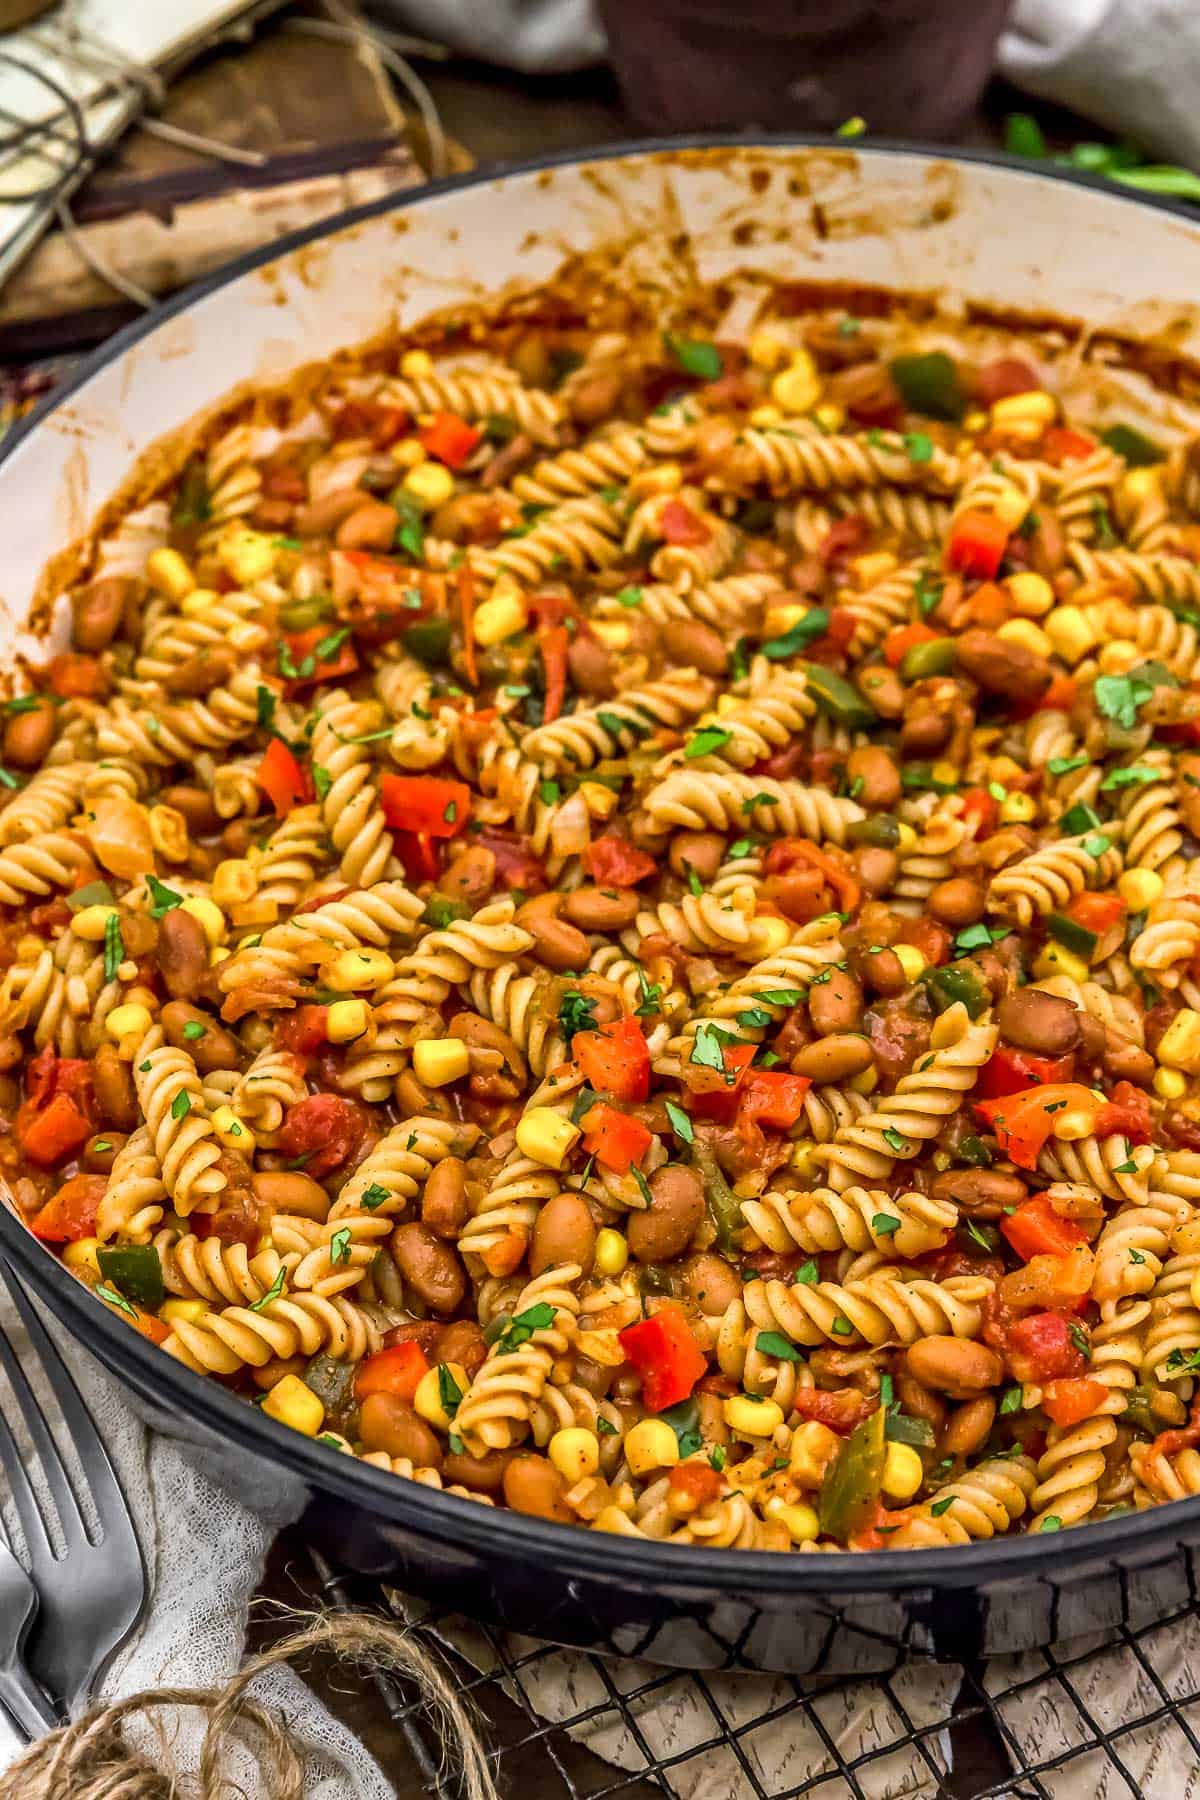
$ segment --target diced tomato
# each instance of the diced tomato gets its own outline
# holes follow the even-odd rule
[[[967,825],[975,824],[977,837],[988,837],[995,829],[998,822],[998,804],[985,788],[968,788],[961,796],[961,817]]]
[[[852,515],[835,521],[821,542],[818,553],[823,565],[830,568],[845,560],[850,554],[866,547],[871,537],[870,523],[860,515]]]
[[[671,498],[665,504],[660,515],[659,528],[666,544],[683,547],[698,547],[708,543],[712,535],[711,527],[684,502],[676,498]]]
[[[668,1488],[675,1494],[686,1497],[694,1510],[720,1497],[724,1486],[722,1476],[708,1462],[688,1461],[672,1468],[668,1477]]]
[[[410,1339],[382,1349],[367,1357],[358,1365],[354,1382],[355,1397],[361,1401],[373,1394],[388,1393],[410,1404],[421,1380],[431,1366],[418,1343]]]
[[[626,1357],[642,1377],[642,1400],[648,1411],[658,1412],[687,1398],[706,1370],[706,1360],[693,1337],[684,1313],[676,1304],[666,1304],[649,1317],[619,1332],[619,1341]]]
[[[1086,892],[1081,894],[1065,909],[1067,917],[1099,938],[1122,920],[1126,910],[1125,904],[1118,895]]]
[[[602,1102],[592,1106],[582,1119],[583,1146],[588,1155],[594,1155],[601,1164],[618,1173],[626,1173],[630,1168],[640,1164],[651,1144],[654,1135],[640,1121]]]
[[[98,1208],[107,1186],[107,1179],[104,1175],[77,1174],[66,1181],[30,1221],[30,1228],[33,1234],[44,1241],[58,1243],[80,1240],[94,1235]]]
[[[974,1109],[992,1128],[1002,1149],[1019,1167],[1029,1170],[1036,1168],[1038,1154],[1052,1133],[1055,1114],[1066,1107],[1098,1114],[1101,1104],[1090,1089],[1076,1083],[1063,1083],[1030,1088],[1023,1093],[973,1103]]]
[[[1055,1424],[1061,1427],[1072,1426],[1093,1415],[1107,1398],[1108,1390],[1101,1382],[1089,1377],[1054,1379],[1043,1388],[1041,1405]]]
[[[999,357],[981,366],[976,373],[974,384],[975,394],[981,406],[991,407],[997,400],[1040,389],[1042,384],[1037,374],[1030,365],[1018,358]]]
[[[1075,701],[1078,691],[1078,678],[1063,674],[1057,674],[1036,704],[1036,710],[1051,710],[1070,711]]]
[[[409,423],[409,416],[404,409],[371,399],[348,401],[335,415],[330,426],[334,440],[367,437],[376,449],[388,448],[405,434]]]
[[[873,1401],[855,1389],[847,1388],[828,1391],[812,1388],[797,1390],[792,1399],[792,1408],[803,1420],[815,1420],[842,1436],[848,1436],[874,1409]]]
[[[897,942],[907,944],[918,950],[929,966],[939,966],[948,961],[953,937],[949,929],[930,917],[909,918],[902,918],[897,936]]]
[[[589,1084],[598,1091],[628,1103],[646,1100],[649,1092],[650,1056],[642,1029],[636,1018],[626,1016],[595,1031],[579,1032],[574,1036],[572,1054]]]
[[[482,432],[465,419],[448,412],[440,412],[433,415],[429,423],[418,434],[420,442],[427,454],[453,470],[461,467],[481,440]]]
[[[277,1141],[278,1152],[288,1161],[304,1156],[304,1172],[318,1179],[351,1160],[362,1147],[371,1129],[370,1117],[360,1104],[348,1098],[324,1093],[310,1096],[288,1111]]]
[[[268,796],[278,817],[286,816],[298,805],[312,798],[313,792],[310,776],[284,742],[277,737],[272,739],[255,773],[255,780]]]
[[[862,890],[852,871],[837,860],[834,855],[808,840],[801,838],[785,838],[771,846],[764,860],[764,873],[768,876],[789,874],[797,865],[818,870],[838,900],[838,910],[853,913],[860,903]]]
[[[1010,1326],[1006,1334],[1005,1353],[1010,1369],[1019,1381],[1043,1384],[1054,1379],[1079,1377],[1087,1366],[1084,1354],[1072,1339],[1070,1322],[1061,1313],[1046,1311],[1029,1315]]]
[[[381,784],[381,802],[385,820],[394,829],[426,835],[437,839],[452,838],[464,831],[469,820],[472,795],[467,783],[434,776],[402,776],[385,772]]]
[[[736,1115],[742,1087],[747,1078],[756,1047],[752,1044],[722,1043],[721,1049],[723,1068],[717,1069],[689,1060],[683,1064],[683,1079],[691,1096],[690,1110],[694,1117],[718,1123],[731,1123]]]
[[[1058,1057],[1040,1056],[1002,1042],[982,1070],[975,1092],[981,1099],[993,1099],[1021,1092],[1033,1085],[1070,1082],[1074,1073],[1074,1054],[1070,1051]]]
[[[359,665],[352,639],[344,628],[332,629],[322,623],[302,631],[283,633],[283,642],[291,659],[284,666],[297,671],[285,680],[285,691],[290,697],[313,684],[340,679],[355,672]]]
[[[584,870],[597,885],[618,888],[632,887],[658,872],[653,858],[616,833],[609,832],[598,838],[582,852],[581,860]]]
[[[281,1017],[275,1025],[274,1048],[301,1056],[310,1056],[328,1041],[328,1005],[304,1004],[294,1011]]]
[[[474,842],[489,850],[495,859],[497,879],[509,890],[519,890],[527,894],[543,892],[549,887],[549,881],[544,867],[524,838],[497,828],[480,831]]]
[[[998,1228],[1015,1251],[1027,1262],[1036,1255],[1067,1255],[1077,1246],[1087,1242],[1087,1232],[1080,1226],[1058,1214],[1045,1194],[1041,1194],[1020,1204],[1013,1213],[1001,1217]]]
[[[1152,1132],[1149,1095],[1129,1081],[1120,1081],[1115,1084],[1108,1099],[1101,1105],[1094,1126],[1095,1135],[1101,1138],[1121,1134],[1133,1145],[1151,1142]]]
[[[1008,541],[1009,529],[997,515],[979,508],[970,508],[959,515],[951,530],[947,545],[946,562],[948,568],[962,573],[990,579],[996,575]]]
[[[829,621],[826,631],[809,646],[809,659],[822,648],[827,648],[840,654],[845,652],[857,629],[859,621],[854,613],[847,607],[835,605],[829,608]]]
[[[884,641],[884,656],[889,665],[894,668],[898,667],[909,650],[923,643],[935,640],[940,634],[922,621],[913,621],[908,624],[897,628],[888,633]]]
[[[25,1107],[19,1109],[18,1134],[22,1149],[27,1159],[41,1167],[53,1167],[74,1155],[92,1133],[91,1122],[67,1094],[57,1094],[44,1109],[22,1119]]]
[[[542,623],[537,628],[537,641],[544,672],[544,722],[550,724],[561,715],[566,693],[567,671],[568,632],[565,625]]]
[[[1087,435],[1066,427],[1050,426],[1044,434],[1041,446],[1042,458],[1057,467],[1067,462],[1086,459],[1096,448],[1096,440]]]
[[[810,1078],[795,1075],[785,1071],[752,1069],[739,1087],[736,1120],[737,1129],[742,1136],[753,1140],[760,1127],[764,1125],[776,1131],[786,1131],[798,1122],[803,1112],[804,1099],[811,1084]]]
[[[435,881],[441,873],[440,851],[437,844],[428,835],[405,831],[396,831],[394,835],[394,849],[404,868],[407,879],[416,886],[427,881]]]
[[[109,682],[105,670],[93,656],[77,653],[62,653],[51,660],[46,669],[46,678],[53,693],[62,698],[101,698],[108,692]]]

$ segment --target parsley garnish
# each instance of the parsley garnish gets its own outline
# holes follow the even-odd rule
[[[928,463],[933,459],[934,447],[932,439],[924,433],[915,432],[907,434],[904,438],[904,446],[911,462],[918,464]]]
[[[780,1333],[759,1331],[755,1339],[755,1346],[760,1353],[788,1362],[799,1363],[802,1359],[794,1345]]]
[[[811,1258],[798,1268],[794,1277],[793,1285],[816,1285],[819,1280],[819,1270],[815,1259]]]
[[[562,998],[558,1013],[560,1027],[569,1046],[577,1032],[593,1029],[595,1024],[594,1014],[597,1002],[575,989],[567,989]]]
[[[684,751],[685,759],[692,760],[704,757],[718,752],[731,741],[733,734],[730,730],[717,727],[708,727],[696,732],[686,745]]]
[[[897,1154],[903,1154],[907,1148],[907,1141],[899,1131],[891,1127],[887,1127],[882,1134],[889,1147]]]
[[[871,1218],[871,1229],[874,1235],[881,1237],[893,1236],[901,1227],[902,1222],[900,1218],[880,1211]]]
[[[249,1310],[256,1313],[265,1310],[267,1306],[280,1297],[284,1290],[286,1271],[281,1267],[269,1289],[262,1296],[258,1301],[251,1303]]]
[[[444,1363],[438,1363],[437,1368],[439,1400],[443,1409],[452,1420],[463,1397],[463,1391],[459,1386],[450,1368]]]
[[[554,1323],[555,1315],[554,1308],[547,1302],[540,1302],[514,1316],[498,1341],[496,1347],[497,1354],[507,1354],[517,1349],[529,1340],[536,1331],[550,1328]]]
[[[148,874],[146,878],[147,887],[152,901],[149,911],[151,919],[160,919],[168,911],[182,904],[183,896],[163,883],[153,874]]]
[[[669,1099],[665,1104],[666,1115],[675,1134],[684,1144],[691,1145],[695,1138],[694,1128],[689,1115],[681,1108]]]
[[[1154,693],[1154,685],[1133,675],[1101,675],[1093,683],[1093,694],[1097,708],[1105,717],[1115,720],[1124,730],[1136,727],[1138,710]]]
[[[122,1295],[115,1288],[103,1283],[99,1283],[94,1290],[97,1296],[134,1319],[138,1318],[135,1307]]]
[[[713,343],[664,333],[664,344],[682,371],[703,381],[715,381],[722,375],[724,367],[720,352]]]
[[[170,1109],[171,1119],[178,1121],[187,1116],[191,1109],[191,1099],[186,1089],[181,1089],[172,1102]]]
[[[615,597],[618,603],[627,608],[632,608],[641,604],[644,592],[640,586],[630,585],[619,590]]]
[[[378,1183],[373,1182],[364,1191],[360,1198],[360,1204],[369,1211],[373,1211],[389,1197],[387,1188]]]
[[[937,1517],[943,1516],[953,1504],[957,1496],[951,1495],[930,1504],[930,1516]]]
[[[999,1411],[1001,1415],[1005,1415],[1015,1413],[1021,1410],[1023,1403],[1023,1388],[1018,1385],[1007,1388],[1000,1403]]]
[[[327,795],[332,784],[332,776],[326,767],[313,763],[312,768],[312,773],[314,789],[318,799],[323,800]]]
[[[202,1038],[205,1034],[205,1026],[198,1021],[188,1020],[184,1025],[182,1034],[186,1040],[196,1040]]]
[[[349,1225],[343,1225],[339,1231],[335,1231],[329,1242],[329,1261],[335,1265],[350,1261],[350,1229]]]
[[[760,647],[763,654],[772,660],[782,660],[797,654],[815,639],[826,634],[830,624],[830,614],[826,607],[812,607],[801,619],[780,637],[766,641]]]
[[[1076,756],[1067,758],[1051,758],[1047,765],[1048,772],[1055,777],[1061,776],[1088,765],[1090,759],[1084,753]]]

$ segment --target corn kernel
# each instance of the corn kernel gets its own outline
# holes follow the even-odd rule
[[[334,1002],[330,1005],[326,1017],[326,1032],[330,1043],[343,1043],[350,1042],[361,1036],[368,1028],[370,1017],[368,1006],[361,997]]]
[[[779,370],[789,359],[791,352],[790,346],[774,332],[764,328],[757,331],[751,336],[748,346],[749,359],[756,367],[769,372]]]
[[[1122,478],[1118,488],[1118,500],[1132,509],[1138,507],[1161,490],[1161,478],[1159,469],[1152,467],[1130,469]]]
[[[219,945],[210,947],[209,956],[209,967],[215,967],[230,957],[232,951],[226,946]]]
[[[840,431],[845,423],[846,415],[845,408],[836,402],[824,402],[815,408],[813,414],[816,421],[825,432],[834,433]]]
[[[477,608],[473,623],[473,632],[476,643],[483,647],[491,647],[525,630],[529,619],[528,609],[524,598],[516,589],[494,593]]]
[[[205,1301],[198,1299],[184,1299],[173,1297],[166,1300],[159,1309],[159,1317],[166,1323],[182,1322],[196,1324],[201,1322],[209,1308]]]
[[[994,402],[991,408],[991,422],[993,427],[1004,428],[1015,423],[1034,423],[1042,427],[1053,423],[1058,414],[1058,406],[1054,396],[1044,391],[1037,389],[1004,397]]]
[[[1034,963],[1034,974],[1040,979],[1045,979],[1058,975],[1066,975],[1074,982],[1083,982],[1089,978],[1089,966],[1084,959],[1057,942],[1048,942],[1039,953]]]
[[[1018,645],[1041,657],[1049,657],[1053,652],[1054,645],[1046,632],[1028,618],[1015,618],[1004,622],[998,629],[996,635],[1003,641]]]
[[[103,904],[94,904],[82,908],[73,915],[71,922],[71,929],[75,935],[89,942],[103,942],[110,919],[119,918],[118,908]]]
[[[1032,571],[1023,571],[1009,577],[1005,584],[1017,613],[1023,617],[1032,619],[1043,618],[1054,607],[1054,592],[1049,582],[1042,576]]]
[[[811,355],[803,348],[795,353],[788,367],[776,374],[771,384],[772,399],[788,414],[796,415],[809,412],[821,398],[821,383]]]
[[[405,352],[400,359],[400,373],[403,378],[410,380],[424,378],[432,374],[434,367],[433,359],[428,352],[422,349],[414,349]]]
[[[400,468],[411,470],[427,460],[425,451],[419,440],[414,437],[401,440],[391,447],[390,454],[392,461]]]
[[[991,509],[1011,533],[1023,522],[1029,510],[1029,500],[1013,483],[1005,483],[991,503]]]
[[[516,1140],[522,1154],[546,1167],[561,1170],[567,1157],[581,1136],[579,1129],[560,1113],[549,1107],[536,1107],[524,1112],[516,1127]]]
[[[1134,868],[1125,871],[1118,879],[1117,891],[1131,913],[1143,912],[1160,899],[1165,891],[1165,880],[1156,872],[1148,869]]]
[[[901,1500],[907,1500],[916,1494],[921,1486],[924,1476],[923,1464],[915,1449],[905,1443],[887,1442],[882,1483],[883,1492],[890,1497]]]
[[[910,983],[916,982],[927,966],[927,960],[916,947],[906,944],[896,944],[894,948],[894,953],[902,968],[906,979]]]
[[[633,478],[629,485],[630,495],[638,498],[677,493],[683,487],[683,472],[679,463],[667,462],[647,469]]]
[[[790,1504],[781,1504],[770,1509],[770,1519],[783,1524],[792,1543],[798,1545],[815,1542],[820,1534],[819,1517],[812,1507],[802,1503]]]
[[[1163,1100],[1176,1101],[1183,1097],[1187,1089],[1186,1076],[1174,1069],[1160,1067],[1156,1071],[1152,1081],[1154,1090]]]
[[[238,1150],[248,1157],[252,1156],[256,1148],[256,1141],[253,1133],[229,1104],[223,1104],[214,1109],[211,1115],[211,1121],[218,1139],[227,1149]]]
[[[745,1437],[769,1437],[782,1425],[784,1416],[781,1407],[772,1400],[741,1394],[726,1399],[723,1404],[723,1415],[725,1422],[737,1435]]]
[[[341,952],[323,967],[322,976],[325,985],[337,992],[349,994],[375,988],[392,979],[395,965],[392,958],[384,951],[372,948],[360,948]]]
[[[469,1073],[470,1059],[467,1043],[455,1038],[435,1040],[422,1040],[413,1046],[412,1057],[414,1074],[424,1085],[437,1088],[460,1079]]]
[[[902,851],[911,849],[918,843],[918,836],[913,827],[902,821],[897,826],[898,833],[897,848]]]
[[[1069,665],[1074,666],[1094,649],[1099,640],[1085,611],[1077,606],[1065,605],[1056,607],[1046,616],[1044,630],[1058,656]]]
[[[257,888],[257,877],[253,866],[245,858],[228,858],[218,864],[212,876],[211,891],[214,902],[225,910],[247,903],[255,895]]]
[[[211,611],[212,607],[220,601],[221,597],[215,589],[196,587],[184,596],[178,605],[181,615],[191,618],[203,618]]]
[[[828,1467],[840,1450],[842,1441],[830,1428],[815,1419],[800,1424],[793,1433],[789,1450],[789,1472],[802,1487],[816,1489],[820,1487]]]
[[[816,1161],[815,1154],[817,1147],[815,1140],[803,1139],[795,1142],[792,1146],[790,1157],[790,1167],[804,1179],[812,1179],[816,1177],[820,1166]]]
[[[181,862],[187,859],[189,851],[189,832],[186,818],[178,808],[164,804],[155,804],[149,808],[146,815],[151,842],[157,854],[168,861]]]
[[[210,945],[214,946],[223,943],[226,935],[226,924],[220,908],[207,896],[194,896],[183,899],[180,909],[195,918],[200,925]]]
[[[613,789],[600,782],[585,781],[581,783],[579,789],[590,816],[600,820],[606,820],[617,810],[619,796]]]
[[[764,404],[753,409],[749,415],[749,424],[758,429],[766,429],[779,426],[784,422],[786,416],[778,405]]]
[[[189,565],[179,552],[171,548],[163,547],[152,552],[147,560],[145,569],[146,577],[155,589],[169,599],[181,600],[197,586],[195,577]]]
[[[63,1262],[76,1273],[88,1272],[98,1278],[102,1275],[98,1259],[99,1241],[94,1235],[66,1243],[61,1252]]]
[[[1036,816],[1037,808],[1035,800],[1029,795],[1021,792],[1014,792],[1007,795],[1004,801],[1000,803],[998,816],[1003,823],[1030,823]]]
[[[871,1066],[850,1078],[848,1084],[856,1093],[866,1096],[873,1092],[879,1083],[879,1075],[877,1069]]]
[[[810,610],[808,606],[796,603],[780,603],[767,609],[763,619],[762,634],[765,640],[784,635],[793,629]],[[728,699],[735,705],[739,703],[734,696],[722,695],[722,700]]]
[[[584,1428],[573,1427],[559,1430],[550,1438],[547,1448],[548,1459],[568,1483],[573,1484],[597,1472],[599,1465],[599,1443],[595,1433]]]
[[[433,1366],[422,1378],[413,1397],[413,1408],[421,1417],[441,1431],[450,1431],[452,1421],[442,1402],[442,1385],[455,1388],[461,1398],[470,1388],[470,1380],[463,1366],[455,1361]]]
[[[778,954],[792,941],[793,927],[783,918],[766,914],[751,920],[744,953],[756,962]]]
[[[1100,671],[1104,674],[1117,675],[1124,674],[1142,659],[1142,653],[1131,640],[1117,638],[1101,647],[1099,658]]]
[[[1000,755],[988,759],[987,770],[987,780],[1005,785],[1019,784],[1025,773],[1021,765],[1008,755]]]
[[[597,1233],[594,1249],[594,1269],[601,1274],[611,1276],[619,1275],[628,1265],[629,1253],[627,1241],[621,1233],[610,1227],[604,1227]]]
[[[625,1512],[618,1506],[614,1504],[603,1508],[592,1522],[591,1529],[615,1535],[639,1535]]]
[[[964,430],[969,433],[977,434],[985,430],[989,423],[987,413],[981,409],[976,408],[968,411],[964,416],[962,423]]]
[[[1095,1115],[1089,1108],[1068,1108],[1054,1115],[1051,1134],[1060,1141],[1078,1141],[1091,1135],[1095,1125]]]
[[[932,764],[931,773],[936,780],[942,783],[950,785],[957,785],[959,778],[959,770],[955,763],[947,759],[939,759]]]
[[[281,1423],[309,1437],[315,1437],[320,1430],[325,1418],[324,1402],[299,1377],[290,1374],[284,1376],[268,1393],[261,1406],[261,1411]]]
[[[609,650],[620,651],[627,649],[631,641],[632,633],[630,625],[626,621],[594,619],[591,623],[591,631]]]
[[[679,1448],[675,1432],[664,1421],[656,1419],[643,1419],[626,1434],[623,1447],[626,1461],[635,1477],[660,1469],[674,1467],[679,1461]]]
[[[117,1042],[130,1038],[141,1038],[152,1024],[152,1015],[146,1006],[136,1003],[125,1003],[114,1008],[106,1015],[105,1028],[110,1037]]]
[[[1183,1008],[1176,1015],[1159,1042],[1157,1056],[1159,1063],[1167,1068],[1190,1073],[1200,1073],[1200,1013],[1190,1008]]]
[[[240,587],[248,587],[273,575],[277,553],[274,538],[235,521],[224,528],[218,540],[217,555],[219,561]]]
[[[883,579],[898,567],[898,560],[892,552],[881,551],[862,555],[852,560],[850,569],[860,587],[868,587]]]

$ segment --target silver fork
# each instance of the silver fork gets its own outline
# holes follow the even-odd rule
[[[59,1721],[55,1710],[29,1673],[24,1661],[24,1646],[38,1607],[37,1594],[28,1576],[9,1552],[0,1545],[0,1701],[24,1735],[33,1738],[54,1727]]]
[[[148,1598],[145,1567],[131,1515],[100,1434],[72,1378],[11,1267],[0,1258],[0,1273],[71,1436],[100,1531],[94,1540],[90,1535],[77,1497],[38,1400],[7,1337],[0,1330],[0,1358],[34,1448],[57,1516],[62,1549],[56,1550],[43,1504],[25,1468],[9,1423],[0,1412],[0,1463],[7,1477],[27,1548],[29,1570],[40,1604],[25,1645],[26,1664],[62,1714],[86,1700],[109,1660],[136,1626]]]

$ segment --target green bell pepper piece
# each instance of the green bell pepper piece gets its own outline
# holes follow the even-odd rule
[[[157,1312],[166,1295],[161,1262],[157,1249],[150,1245],[123,1245],[98,1248],[97,1261],[105,1281],[130,1301],[149,1312]]]
[[[974,968],[968,963],[953,963],[928,969],[919,977],[927,990],[931,1003],[939,1014],[958,1003],[963,1003],[972,1019],[978,1017],[989,1005],[989,994]]]
[[[839,674],[819,664],[803,662],[798,665],[806,675],[808,689],[819,709],[839,724],[852,729],[866,729],[878,722],[875,711],[857,690]]]
[[[1047,933],[1069,950],[1090,961],[1098,940],[1096,934],[1064,915],[1052,912],[1047,919]]]
[[[961,419],[966,409],[966,398],[961,386],[957,366],[949,355],[941,351],[897,357],[891,362],[890,371],[907,409],[927,416],[956,422]]]
[[[306,630],[332,619],[335,615],[334,602],[330,596],[314,595],[307,598],[288,600],[279,609],[279,621],[285,630],[296,632]]]
[[[881,1493],[886,1453],[886,1409],[880,1406],[870,1417],[859,1424],[842,1446],[825,1477],[820,1494],[818,1514],[822,1532],[844,1544],[851,1534],[868,1523]]]
[[[1102,441],[1115,452],[1123,457],[1131,467],[1145,467],[1165,461],[1166,451],[1133,427],[1123,423],[1117,423],[1102,433]]]
[[[691,1148],[691,1159],[703,1180],[706,1209],[717,1234],[716,1240],[718,1249],[727,1256],[736,1250],[736,1234],[742,1229],[741,1203],[727,1182],[709,1146],[697,1137]]]
[[[957,641],[951,637],[940,637],[915,645],[905,653],[900,664],[900,675],[907,683],[949,673],[955,666],[957,658]]]
[[[853,823],[848,828],[847,837],[851,844],[894,849],[898,847],[900,842],[899,822],[891,815],[875,814]]]
[[[429,667],[444,665],[447,661],[451,637],[451,626],[448,619],[440,615],[412,622],[400,633],[401,640],[406,650],[418,660]]]

